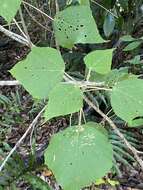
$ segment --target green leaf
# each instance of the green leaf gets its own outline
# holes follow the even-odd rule
[[[130,0],[119,0],[119,3],[123,9],[127,9],[128,7],[128,1]]]
[[[120,40],[125,41],[129,41],[129,42],[133,41],[137,40],[136,39],[129,35],[124,35],[126,36],[122,36],[120,39]]]
[[[77,3],[77,2],[81,5],[90,5],[89,0],[67,0],[66,3],[67,5],[71,5],[73,3]]]
[[[44,190],[51,190],[51,189],[48,184],[49,183],[47,183],[44,181],[39,177],[29,173],[25,174],[23,177],[31,186],[32,184],[33,189]]]
[[[102,125],[95,123],[91,122],[81,126],[74,126],[70,127],[63,131],[57,134],[52,138],[49,146],[45,152],[45,161],[48,166],[53,172],[58,182],[64,190],[79,190],[83,187],[89,185],[97,180],[107,174],[107,172],[111,169],[112,165],[113,154],[112,147],[108,140],[107,136],[98,129],[103,127]]]
[[[107,74],[109,71],[110,73],[112,61],[112,53],[114,49],[108,49],[106,50],[97,50],[90,53],[85,56],[84,60],[86,65],[90,70],[95,71],[98,73],[103,74]]]
[[[131,43],[124,48],[123,51],[130,51],[136,49],[141,43],[141,41],[135,41]]]
[[[143,123],[143,118],[139,118],[132,120],[131,124],[130,122],[130,127],[142,127]]]
[[[54,87],[56,85],[62,80],[63,75],[65,66],[62,58],[60,52],[55,49],[51,48],[44,48],[34,47],[29,54],[26,59],[20,62],[14,66],[10,72],[24,87],[30,94],[36,98],[47,98],[49,93]]]
[[[77,112],[82,108],[83,104],[82,92],[81,92],[80,88],[70,84],[62,84],[58,86],[57,86],[53,89],[49,95],[49,101],[44,115],[46,120],[48,120],[54,117],[66,115],[72,113]]]
[[[16,14],[20,6],[21,2],[21,0],[0,0],[0,15],[8,21],[8,23],[10,23]]]
[[[143,115],[143,80],[139,79],[130,79],[128,80],[123,81],[119,82],[115,87],[114,85],[111,95],[111,104],[115,114],[125,121],[129,123],[130,126],[132,124],[132,120],[136,118],[137,117],[142,117]]]
[[[62,11],[61,11],[57,13],[53,23],[55,32],[55,36],[58,43],[60,45],[66,48],[71,48],[75,45],[73,44],[81,43],[85,44],[86,43],[100,43],[104,42],[100,35],[99,34],[96,24],[92,15],[92,13],[89,6],[86,6],[81,5],[77,6],[71,6]]]
[[[111,35],[114,29],[115,25],[115,17],[109,13],[110,14],[107,14],[105,18],[103,27],[105,36],[108,37]]]
[[[129,63],[135,65],[141,64],[140,57],[140,55],[138,55],[133,58],[133,59],[125,61],[125,63]]]
[[[89,0],[78,0],[81,5],[90,5],[90,4]]]

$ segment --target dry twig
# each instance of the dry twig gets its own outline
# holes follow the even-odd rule
[[[46,107],[44,107],[38,114],[29,126],[26,131],[23,135],[17,142],[13,148],[11,150],[7,156],[3,161],[0,167],[0,173],[2,171],[5,165],[9,159],[16,150],[20,145],[24,139],[25,139],[27,135],[33,127],[37,124],[38,120],[44,111]]]

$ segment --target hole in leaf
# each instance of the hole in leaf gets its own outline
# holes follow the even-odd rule
[[[133,120],[133,121],[139,119],[143,119],[143,117],[135,117]]]

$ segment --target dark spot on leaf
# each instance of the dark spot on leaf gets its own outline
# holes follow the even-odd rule
[[[57,28],[60,30],[61,32],[61,28]]]
[[[87,36],[88,35],[84,35],[85,39]]]
[[[80,27],[81,27],[85,26],[81,24]]]
[[[84,155],[84,152],[82,150],[82,155]]]
[[[69,27],[72,28],[71,24]]]
[[[76,30],[79,30],[79,28],[76,28]]]
[[[70,37],[66,36],[67,39],[70,39],[68,38]]]
[[[24,69],[27,69],[27,67],[24,67]]]
[[[69,164],[72,165],[72,163]]]
[[[66,33],[67,29],[65,29],[65,31]]]

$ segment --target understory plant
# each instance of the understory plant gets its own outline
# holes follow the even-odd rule
[[[28,46],[32,49],[25,59],[17,63],[10,71],[11,75],[25,88],[27,92],[31,94],[33,98],[41,100],[47,100],[47,104],[43,110],[43,115],[45,122],[57,117],[70,115],[70,121],[72,121],[72,116],[77,117],[76,122],[70,122],[69,127],[62,131],[56,134],[51,138],[50,143],[44,154],[45,158],[45,163],[53,173],[59,185],[65,190],[77,190],[90,185],[111,172],[115,163],[115,158],[119,159],[117,152],[121,152],[126,156],[130,157],[131,161],[137,160],[143,170],[142,160],[139,157],[133,143],[130,143],[126,137],[118,128],[120,122],[129,127],[140,127],[143,123],[143,82],[138,75],[130,72],[130,67],[120,68],[116,68],[112,67],[112,60],[116,47],[105,49],[100,49],[92,51],[84,55],[83,60],[78,63],[83,70],[80,77],[71,75],[67,68],[64,60],[62,56],[62,49],[70,50],[71,54],[76,49],[76,45],[93,44],[100,44],[108,42],[108,37],[112,32],[115,26],[115,21],[112,21],[116,15],[112,14],[108,11],[109,14],[104,23],[104,30],[105,36],[100,34],[95,20],[92,14],[89,0],[74,1],[67,1],[66,7],[62,10],[56,13],[55,17],[51,19],[55,37],[55,47],[38,47],[29,42]],[[22,1],[18,0],[10,1],[6,0],[1,2],[0,13],[9,24],[19,8]],[[138,47],[142,42],[142,38],[136,39],[128,35],[119,39],[127,44],[124,51],[130,51]],[[127,148],[132,152],[133,156],[128,155],[123,149],[119,148],[117,142],[115,146],[114,139],[110,140],[109,130],[112,130],[118,136],[114,137],[120,139],[119,143],[124,143]],[[140,65],[140,57],[139,55],[128,61],[130,65]],[[94,120],[90,120],[85,116],[91,107],[94,111],[95,116]],[[101,101],[108,107],[106,114],[100,105]],[[115,117],[113,120],[107,114],[112,112]],[[111,21],[111,29],[108,28],[108,21]],[[26,39],[24,44],[28,45]]]

